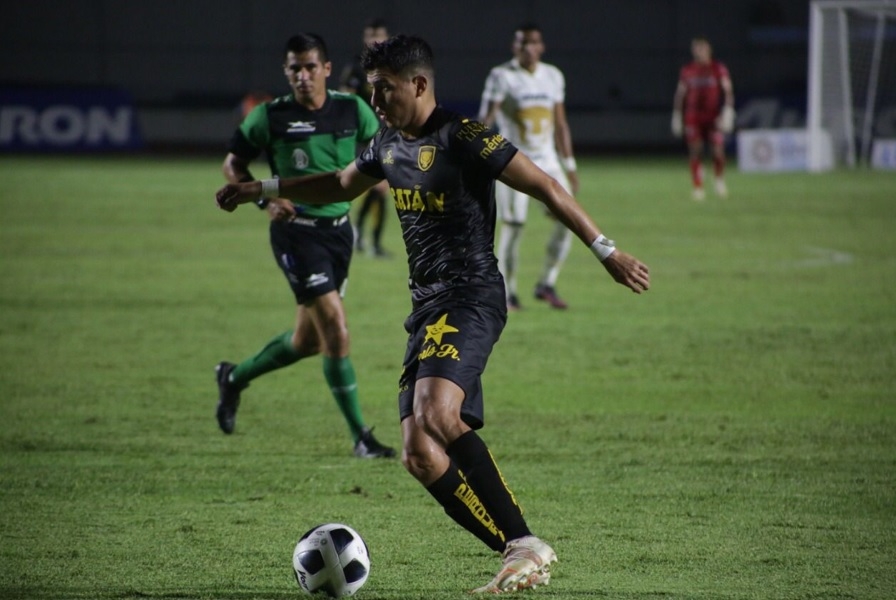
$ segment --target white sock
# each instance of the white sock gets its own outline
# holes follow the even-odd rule
[[[518,252],[521,239],[523,224],[515,224],[503,223],[500,232],[498,249],[497,254],[499,269],[504,277],[507,295],[516,294],[517,288],[516,274],[518,262]]]
[[[557,222],[547,244],[545,265],[543,274],[540,283],[552,287],[554,287],[558,278],[560,270],[570,250],[572,241],[572,233],[566,226],[559,222]]]

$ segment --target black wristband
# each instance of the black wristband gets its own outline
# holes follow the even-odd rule
[[[260,209],[266,209],[270,201],[270,199],[265,197],[259,197],[255,202],[256,206]]]

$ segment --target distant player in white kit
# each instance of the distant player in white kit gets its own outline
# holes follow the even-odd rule
[[[579,190],[570,132],[565,111],[565,79],[558,67],[540,61],[545,48],[540,29],[536,24],[528,23],[515,29],[512,47],[514,58],[492,69],[485,83],[479,117],[487,125],[495,125],[506,138],[526,154],[533,162],[563,185],[567,192],[574,195]],[[529,196],[496,181],[496,198],[498,217],[502,222],[498,246],[496,252],[506,287],[508,310],[519,310],[521,306],[517,292],[518,251],[527,214]],[[555,288],[560,269],[569,251],[572,233],[561,223],[557,221],[548,243],[544,270],[535,289],[535,298],[548,302],[553,308],[564,309],[568,306],[557,294]]]

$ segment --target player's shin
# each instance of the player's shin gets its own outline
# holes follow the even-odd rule
[[[244,386],[254,379],[264,374],[297,362],[301,357],[292,344],[292,329],[273,338],[265,347],[254,356],[242,362],[233,369],[230,378],[231,383]]]
[[[462,435],[451,443],[446,449],[446,453],[462,472],[466,483],[492,518],[496,527],[503,531],[508,541],[531,534],[522,514],[522,510],[506,483],[485,443],[475,432],[471,430]]]
[[[472,491],[456,465],[451,464],[446,472],[438,479],[426,488],[429,492],[443,508],[446,514],[459,525],[475,536],[491,549],[500,553],[504,548],[506,542],[504,533],[495,526],[494,521],[482,505],[480,501]]]
[[[356,375],[351,360],[347,357],[336,358],[323,356],[323,372],[332,394],[349,427],[354,442],[359,441],[364,429],[364,424],[361,413]]]

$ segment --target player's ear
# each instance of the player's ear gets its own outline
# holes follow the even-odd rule
[[[429,87],[429,81],[427,77],[423,74],[418,74],[411,79],[414,84],[416,93],[415,94],[416,97],[422,97]]]

